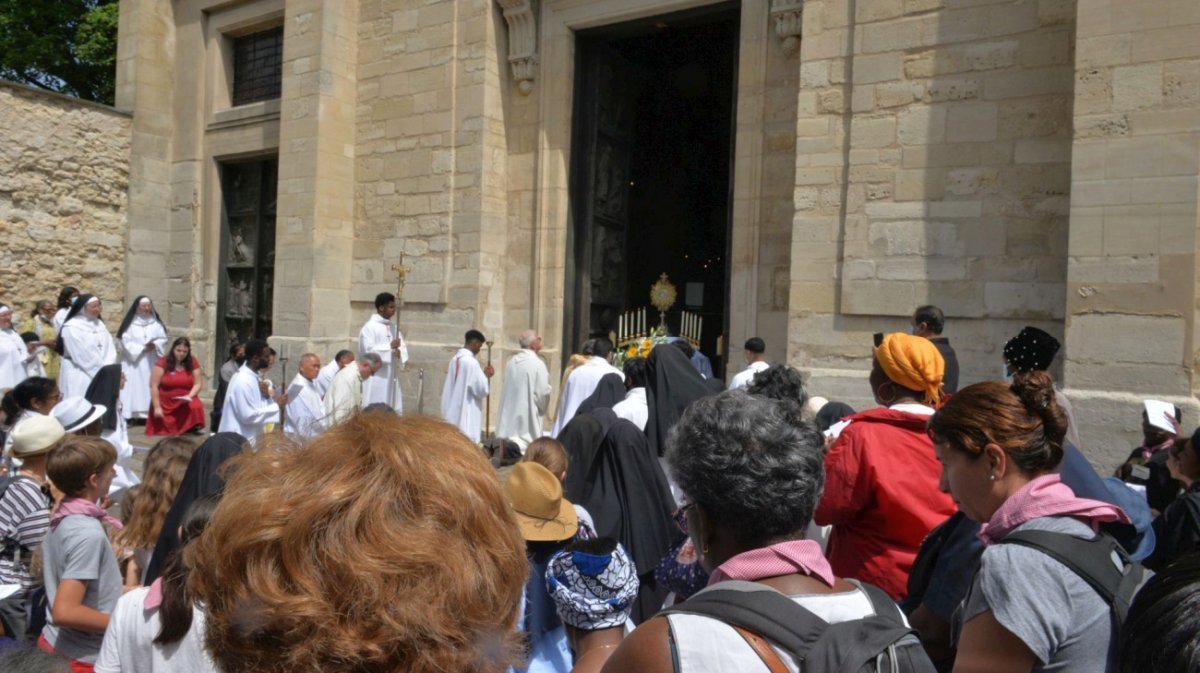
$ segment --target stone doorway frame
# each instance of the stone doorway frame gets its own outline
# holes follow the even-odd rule
[[[546,343],[559,344],[567,328],[562,315],[565,297],[568,230],[571,210],[569,198],[576,38],[575,31],[720,4],[722,0],[543,0],[540,9],[540,54],[535,58],[541,65],[536,74],[539,97],[535,187],[533,323],[542,327]],[[736,113],[731,224],[729,242],[729,288],[725,353],[727,358],[731,345],[755,334],[759,290],[759,232],[763,187],[761,159],[763,148],[763,117],[768,41],[775,36],[771,28],[772,14],[767,0],[742,0],[738,44],[739,49],[736,88]]]

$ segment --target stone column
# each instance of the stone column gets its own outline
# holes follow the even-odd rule
[[[167,294],[167,265],[170,252],[171,155],[174,126],[173,107],[175,26],[172,3],[153,0],[121,0],[119,7],[116,107],[134,112],[129,177],[127,281],[125,303],[135,295],[145,293],[160,301],[158,309],[171,324],[186,324],[187,320],[171,320],[162,300]]]
[[[1119,462],[1140,439],[1138,415],[1142,398],[1160,398],[1184,406],[1185,427],[1193,427],[1200,409],[1196,401],[1197,269],[1200,155],[1200,15],[1194,0],[1165,0],[1131,3],[1079,0],[1077,18],[1076,73],[1064,381],[1091,461],[1107,469]]]
[[[295,358],[306,349],[327,354],[345,346],[350,314],[351,265],[354,230],[356,77],[358,0],[295,0],[286,2],[281,109],[273,329],[280,345]]]

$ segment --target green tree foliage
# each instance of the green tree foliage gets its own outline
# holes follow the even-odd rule
[[[118,0],[0,0],[0,77],[33,86],[111,105],[114,99],[118,12]]]

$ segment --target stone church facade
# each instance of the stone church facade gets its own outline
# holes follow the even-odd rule
[[[395,289],[398,257],[409,267],[401,320],[414,358],[404,379],[407,409],[416,409],[417,371],[425,371],[424,412],[435,414],[446,360],[472,326],[494,339],[498,373],[523,328],[539,329],[555,381],[567,351],[592,329],[610,330],[616,312],[649,304],[640,277],[671,269],[682,298],[699,268],[674,259],[673,241],[722,240],[691,303],[708,318],[702,345],[722,344],[720,364],[740,369],[740,344],[751,335],[765,338],[769,358],[802,369],[820,394],[866,406],[872,332],[904,329],[914,307],[929,302],[944,308],[965,384],[999,375],[1002,343],[1028,323],[1044,328],[1064,342],[1055,373],[1071,398],[1092,460],[1108,466],[1137,442],[1140,400],[1151,395],[1185,405],[1185,427],[1196,425],[1200,134],[1200,5],[1190,0],[176,0],[121,0],[117,107],[131,112],[126,295],[154,295],[172,332],[190,335],[212,362],[223,339],[265,332],[283,353],[318,352],[324,358],[351,344],[377,292]],[[713,131],[704,188],[716,195],[687,211],[654,196],[673,174],[694,174],[684,152],[640,188],[628,168],[655,163],[638,152],[668,127],[643,109],[654,99],[692,125],[702,107],[729,124]],[[670,60],[673,49],[730,64],[728,78]],[[634,88],[643,107],[627,126],[613,123]],[[710,230],[669,223],[709,209]],[[689,96],[726,87],[727,105]]]

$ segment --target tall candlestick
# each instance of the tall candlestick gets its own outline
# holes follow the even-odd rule
[[[703,329],[702,324],[703,326],[703,318],[698,316],[698,325],[696,339],[698,345],[701,340]]]

